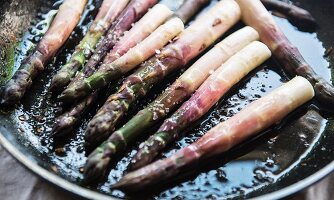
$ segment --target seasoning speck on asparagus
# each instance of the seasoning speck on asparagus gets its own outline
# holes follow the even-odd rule
[[[134,191],[141,190],[159,182],[163,182],[176,176],[185,168],[202,161],[208,158],[222,153],[227,151],[233,147],[275,124],[280,121],[291,112],[300,106],[312,99],[314,95],[314,91],[311,84],[304,77],[297,77],[263,97],[252,103],[240,112],[231,118],[219,124],[210,130],[202,137],[194,143],[180,150],[171,156],[165,159],[157,161],[145,167],[139,169],[126,175],[117,183],[112,188],[127,191]]]

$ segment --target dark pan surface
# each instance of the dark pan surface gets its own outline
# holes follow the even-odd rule
[[[167,183],[161,188],[147,191],[142,193],[143,197],[166,199],[194,199],[215,198],[219,197],[237,199],[252,197],[258,197],[269,194],[266,198],[276,198],[286,196],[315,182],[333,170],[333,163],[321,172],[314,174],[333,161],[334,124],[327,113],[323,112],[319,114],[317,102],[312,102],[293,113],[284,121],[258,137],[233,149],[225,154],[207,161],[200,166],[194,171],[190,171],[171,183]],[[61,113],[61,109],[48,92],[51,77],[66,60],[86,30],[90,22],[96,14],[97,9],[93,5],[100,5],[100,0],[90,0],[85,16],[76,30],[57,57],[35,83],[22,102],[20,106],[13,110],[2,109],[0,116],[0,142],[20,161],[30,169],[59,186],[81,196],[97,199],[107,198],[69,183],[81,186],[82,175],[79,170],[85,162],[87,153],[83,145],[83,131],[88,121],[94,113],[94,109],[89,115],[85,117],[81,125],[73,135],[61,141],[55,141],[49,137],[54,118]],[[232,116],[241,109],[264,94],[279,86],[288,79],[280,69],[274,60],[270,60],[245,79],[218,103],[202,120],[185,131],[184,137],[180,139],[165,152],[161,157],[167,156],[195,140],[216,124]],[[303,0],[301,5],[312,12],[321,27],[317,33],[307,33],[298,31],[284,19],[275,18],[280,26],[294,44],[298,46],[308,62],[314,67],[316,71],[327,79],[331,80],[331,71],[330,67],[333,62],[333,54],[326,58],[322,57],[326,50],[333,45],[334,26],[333,1],[327,0],[318,1],[310,0]],[[15,67],[19,66],[20,61],[31,47],[31,45],[37,42],[45,28],[48,20],[59,3],[52,1],[47,2],[38,0],[28,1],[11,0],[10,2],[0,5],[0,24],[7,29],[0,30],[7,49],[14,39],[7,39],[14,35],[20,38],[20,32],[32,27],[23,37],[16,50]],[[96,186],[90,186],[88,189],[119,198],[132,197],[119,191],[113,191],[108,188],[122,176],[130,159],[135,153],[139,143],[148,136],[143,136],[140,141],[132,146],[113,166],[110,174],[105,182]],[[180,72],[178,72],[153,89],[148,98],[139,101],[129,113],[129,117],[152,100],[165,88],[166,84],[173,82]],[[175,9],[182,1],[177,0],[162,0]],[[28,24],[33,19],[33,25]],[[66,153],[61,153],[63,147]],[[105,97],[101,97],[102,104]],[[19,12],[27,14],[22,16]],[[112,88],[109,93],[116,90]],[[235,29],[243,25],[239,24]],[[5,26],[8,21],[10,25]]]

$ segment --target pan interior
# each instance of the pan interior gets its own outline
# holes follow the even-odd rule
[[[243,144],[220,156],[199,165],[196,169],[185,172],[179,178],[153,191],[147,191],[141,194],[146,197],[169,199],[176,198],[196,199],[226,197],[237,199],[243,197],[256,197],[282,189],[305,178],[314,173],[332,161],[334,147],[330,145],[334,138],[330,132],[334,129],[332,121],[323,113],[319,114],[317,102],[313,101],[294,112],[281,123],[257,137]],[[0,117],[0,131],[14,145],[28,157],[43,167],[71,182],[79,184],[83,177],[80,171],[87,158],[87,152],[84,146],[83,134],[88,121],[96,113],[97,106],[84,118],[81,124],[72,135],[62,140],[55,141],[49,136],[55,117],[60,114],[63,110],[48,91],[51,78],[60,67],[68,59],[76,44],[80,41],[97,12],[97,6],[102,0],[90,0],[82,21],[64,47],[36,81],[23,100],[21,105],[14,110],[2,109]],[[200,121],[184,131],[183,137],[165,151],[161,157],[166,157],[181,148],[193,142],[215,125],[229,118],[253,101],[279,86],[288,79],[275,61],[271,59],[248,76],[227,95]],[[330,65],[334,56],[322,57],[333,42],[332,36],[334,31],[331,25],[334,13],[330,12],[334,7],[332,1],[324,0],[320,3],[309,0],[304,0],[302,6],[310,10],[318,21],[321,28],[317,33],[308,33],[299,31],[285,20],[275,17],[275,19],[291,41],[299,48],[307,61],[314,67],[315,71],[330,81],[331,77]],[[17,0],[13,0],[2,5],[0,23],[14,22],[8,27],[18,31],[13,34],[22,39],[15,44],[14,71],[19,67],[21,61],[40,39],[61,1],[54,1],[44,2],[37,0],[17,5]],[[154,128],[146,134],[115,162],[107,179],[100,184],[89,188],[115,197],[123,198],[129,196],[119,191],[110,190],[110,186],[118,180],[125,171],[130,159],[135,153],[139,143],[146,139],[148,134],[154,131]],[[139,100],[131,109],[123,123],[155,98],[164,89],[166,85],[173,82],[181,72],[172,75],[166,80],[152,89],[147,98]],[[27,21],[32,21],[32,25],[23,23],[25,17],[13,15],[18,12],[15,6],[19,6],[19,10],[27,14]],[[161,1],[174,9],[183,1],[167,0]],[[7,40],[13,33],[5,30],[1,35],[6,35],[6,49],[13,44],[13,40]],[[111,94],[121,84],[121,80],[105,92]],[[243,25],[239,24],[230,31],[236,30]],[[42,5],[42,9],[36,10],[37,5]],[[106,97],[101,97],[100,106]],[[29,27],[29,31],[23,32]],[[217,2],[213,0],[212,5]]]

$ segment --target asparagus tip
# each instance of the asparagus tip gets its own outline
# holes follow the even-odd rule
[[[18,103],[22,96],[20,92],[18,90],[20,89],[14,84],[8,88],[5,89],[2,94],[3,96],[0,103],[3,106],[13,106]]]
[[[67,115],[65,115],[56,119],[51,133],[52,137],[59,137],[63,136],[67,134],[73,129],[73,125],[75,124],[76,120],[74,117],[71,117]]]
[[[99,148],[92,152],[88,158],[88,159],[84,168],[84,181],[87,183],[91,183],[99,180],[103,178],[105,174],[107,169],[110,162],[110,160],[109,156],[105,156],[103,151]]]
[[[57,92],[61,90],[61,89],[65,87],[65,86],[69,81],[70,79],[66,73],[60,73],[56,75],[52,78],[52,79],[50,87],[50,91],[53,92]]]

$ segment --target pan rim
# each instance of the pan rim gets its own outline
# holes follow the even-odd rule
[[[97,192],[88,189],[70,182],[61,177],[54,174],[34,162],[26,156],[20,151],[0,132],[0,145],[15,159],[22,165],[30,171],[54,185],[66,191],[76,195],[87,199],[106,200],[116,200],[117,198]],[[334,161],[333,161],[316,172],[306,178],[299,181],[291,185],[277,191],[273,192],[257,197],[251,199],[259,200],[272,199],[281,199],[285,197],[289,196],[310,186],[321,180],[327,176],[334,171]]]

